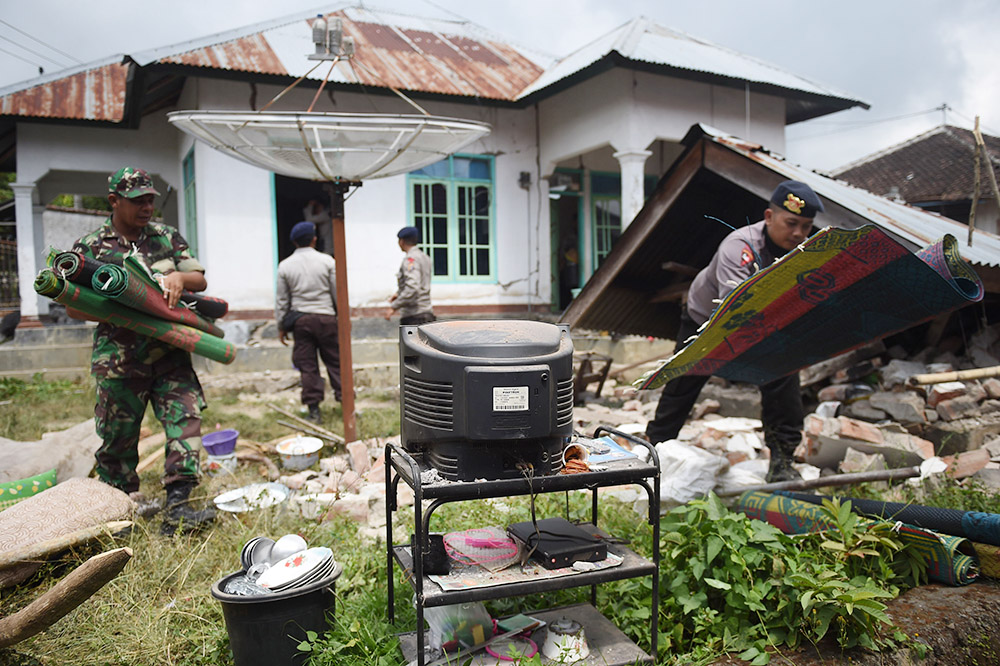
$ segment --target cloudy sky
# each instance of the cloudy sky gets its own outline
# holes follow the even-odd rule
[[[1000,48],[1000,4],[993,0],[752,0],[377,0],[364,0],[367,6],[435,17],[464,18],[479,24],[508,41],[556,57],[564,56],[635,17],[643,15],[661,24],[754,56],[869,102],[871,110],[852,110],[788,127],[786,154],[791,160],[816,169],[834,169],[945,123],[971,128],[977,114],[984,132],[1000,136]],[[35,76],[40,64],[48,72],[122,53],[131,53],[180,42],[298,12],[333,7],[339,3],[316,0],[178,0],[123,3],[70,0],[8,0],[0,17],[0,87]]]

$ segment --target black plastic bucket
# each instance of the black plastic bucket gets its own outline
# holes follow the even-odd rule
[[[342,570],[338,563],[330,575],[300,588],[258,596],[244,596],[231,594],[221,591],[231,579],[244,575],[243,571],[229,574],[212,585],[211,595],[221,602],[228,635],[236,666],[271,666],[303,663],[309,653],[299,651],[297,647],[309,630],[322,634],[328,631],[327,614],[333,615],[335,608],[334,586]]]

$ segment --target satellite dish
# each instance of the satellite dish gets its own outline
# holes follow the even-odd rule
[[[424,115],[298,112],[175,111],[167,115],[169,122],[220,151],[255,166],[287,176],[322,181],[357,181],[403,174],[437,162],[490,133],[490,125],[480,122]]]

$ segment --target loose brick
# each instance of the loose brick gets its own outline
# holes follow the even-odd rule
[[[963,382],[953,381],[955,382],[945,382],[931,385],[928,389],[927,394],[927,406],[934,408],[944,400],[949,400],[969,393],[968,389]]]
[[[975,400],[968,396],[960,396],[949,400],[945,400],[938,404],[935,408],[942,420],[947,421],[952,421],[969,416],[978,412],[978,404]]]

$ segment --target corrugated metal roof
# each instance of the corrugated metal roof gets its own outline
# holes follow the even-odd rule
[[[952,219],[877,195],[826,175],[788,162],[782,157],[708,126],[700,125],[701,129],[711,140],[753,160],[788,178],[806,183],[823,197],[868,220],[884,229],[901,237],[917,247],[923,247],[938,240],[947,233],[960,240],[959,250],[965,260],[975,265],[1000,266],[1000,237],[989,232],[974,230],[972,247],[967,244],[968,226]]]
[[[373,87],[391,87],[403,90],[510,100],[543,71],[542,67],[520,51],[468,22],[423,18],[352,6],[342,6],[324,15],[341,17],[345,34],[354,38],[356,47],[355,66],[346,61],[338,64],[328,79],[338,83],[357,83]],[[329,68],[306,58],[314,49],[310,24],[316,13],[312,12],[253,26],[174,46],[138,54],[134,57],[139,64],[170,63],[218,69],[302,76],[314,69],[307,78],[321,82],[327,75]]]
[[[124,56],[115,57],[32,80],[27,86],[23,83],[0,89],[0,115],[25,116],[47,118],[119,122],[123,120],[126,95],[126,85],[130,64],[124,63]]]
[[[662,66],[671,72],[687,71],[726,81],[747,81],[787,91],[789,123],[864,103],[843,93],[736,52],[658,25],[644,18],[635,20],[552,65],[551,58],[507,42],[470,22],[412,16],[343,2],[333,4],[325,13],[343,18],[345,32],[356,40],[355,66],[341,62],[329,76],[331,82],[519,102],[615,53],[635,62]],[[159,64],[294,77],[306,75],[317,64],[306,56],[313,51],[310,23],[317,12],[304,12],[176,44],[133,54],[130,59],[142,67]],[[121,73],[107,70],[108,60],[0,89],[0,113],[11,115],[121,121],[125,100],[108,96],[108,88],[125,80]],[[79,84],[79,80],[88,80],[100,97],[90,100],[56,93]],[[307,77],[318,82],[328,76],[329,67],[320,65]],[[63,81],[84,74],[76,82]],[[115,57],[116,64],[129,57]]]
[[[610,54],[617,53],[628,60],[754,83],[770,85],[787,90],[843,100],[854,106],[868,108],[868,104],[844,92],[816,82],[736,51],[684,33],[658,25],[644,17],[638,17],[559,61],[519,94],[519,98],[527,97],[600,61]]]

